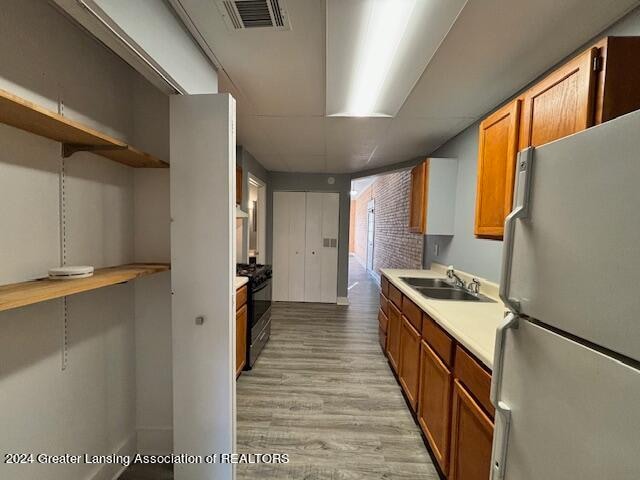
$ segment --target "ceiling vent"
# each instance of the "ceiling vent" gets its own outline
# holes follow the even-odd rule
[[[238,30],[258,28],[267,28],[275,30],[289,30],[291,29],[287,14],[286,8],[284,4],[284,0],[218,0],[218,6],[223,17],[228,27],[232,30]]]

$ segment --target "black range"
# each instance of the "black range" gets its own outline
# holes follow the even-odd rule
[[[253,366],[260,353],[269,339],[271,326],[271,314],[272,292],[271,288],[272,270],[271,265],[251,264],[238,263],[236,270],[237,275],[248,277],[248,301],[247,358],[245,366],[245,370],[250,370]]]

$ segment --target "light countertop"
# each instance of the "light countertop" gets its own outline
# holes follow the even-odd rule
[[[471,352],[488,367],[492,368],[495,343],[495,335],[496,329],[504,317],[506,309],[503,304],[497,297],[497,285],[481,280],[482,286],[479,292],[493,299],[496,303],[473,302],[427,299],[399,278],[408,277],[441,278],[446,276],[444,267],[434,264],[431,270],[414,270],[384,269],[380,270],[388,280],[425,312],[454,338]],[[457,271],[460,276],[466,281],[471,276]]]
[[[235,286],[236,290],[244,285],[248,283],[248,277],[240,276],[236,276],[235,279]]]

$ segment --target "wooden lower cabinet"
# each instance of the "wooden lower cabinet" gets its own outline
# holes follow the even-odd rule
[[[451,406],[453,377],[452,373],[426,342],[422,340],[421,345],[420,380],[420,391],[418,411],[418,421],[430,445],[434,455],[442,471],[446,475],[448,471],[451,424]]]
[[[246,345],[247,323],[248,318],[247,315],[247,306],[246,304],[236,311],[236,378],[240,375],[246,363]]]
[[[413,410],[416,411],[418,399],[420,374],[420,351],[421,335],[406,317],[402,316],[402,322],[400,346],[400,351],[399,380]]]
[[[492,441],[494,427],[493,423],[460,382],[456,378],[454,382],[452,411],[451,444],[449,480],[488,480],[490,476]]]
[[[387,335],[386,348],[387,356],[392,367],[395,372],[399,373],[400,350],[401,330],[401,314],[398,308],[390,301],[388,311],[388,318]]]

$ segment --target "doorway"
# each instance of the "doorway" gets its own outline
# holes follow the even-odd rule
[[[262,181],[249,173],[248,179],[249,187],[248,214],[247,231],[246,246],[249,258],[255,257],[257,263],[262,264],[266,263],[266,186]]]
[[[373,267],[374,253],[375,231],[375,218],[374,201],[373,199],[368,202],[367,207],[367,248],[366,267],[369,272],[373,272],[374,266]]]

